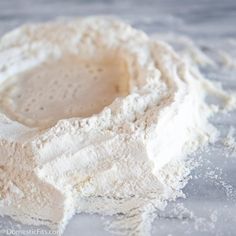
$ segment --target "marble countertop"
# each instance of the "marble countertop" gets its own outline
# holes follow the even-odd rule
[[[36,0],[0,0],[0,35],[24,23],[48,21],[60,17],[72,17],[92,15],[113,15],[126,21],[150,34],[164,34],[168,33],[186,36],[195,40],[197,44],[202,45],[205,40],[208,45],[212,42],[220,48],[223,44],[236,39],[236,0],[223,1],[213,0],[161,0],[157,1],[151,0],[136,1],[104,0],[97,1],[93,0]],[[160,213],[154,224],[152,235],[159,236],[207,235],[230,236],[236,235],[236,151],[232,153],[227,152],[220,141],[210,147],[210,151],[201,155],[201,165],[193,171],[192,178],[184,189],[187,198],[178,200],[177,203],[170,203],[165,212]],[[80,235],[85,236],[101,236],[112,235],[103,229],[103,219],[96,215],[81,214],[74,217],[65,231],[64,236]],[[225,71],[219,69],[214,71],[204,70],[202,72],[211,79],[222,81],[224,87],[236,90],[236,80],[235,76],[236,68]],[[231,114],[219,116],[213,121],[220,130],[223,136],[227,133],[230,127],[236,127],[236,111]],[[178,214],[172,209],[178,209],[184,214]],[[5,218],[0,218],[0,224],[4,222]],[[236,49],[236,44],[234,44],[234,52]]]

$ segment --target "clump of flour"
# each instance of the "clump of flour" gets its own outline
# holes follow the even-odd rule
[[[86,18],[77,20],[34,25],[27,25],[13,31],[3,37],[0,42],[0,169],[0,213],[26,224],[43,225],[63,231],[71,217],[77,213],[98,213],[102,215],[116,215],[116,220],[106,225],[107,230],[117,234],[148,235],[151,230],[151,225],[156,216],[156,210],[164,210],[168,202],[184,196],[182,190],[190,177],[190,172],[194,165],[186,158],[194,152],[217,140],[219,132],[208,120],[218,112],[233,109],[235,105],[235,98],[225,92],[218,86],[203,78],[195,63],[214,64],[198,50],[191,50],[191,56],[178,54],[165,42],[150,38],[144,33],[116,20],[97,18]],[[207,104],[206,99],[209,95],[221,101],[220,109],[215,103]]]

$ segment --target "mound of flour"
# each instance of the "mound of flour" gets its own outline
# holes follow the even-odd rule
[[[98,213],[104,215],[119,215],[114,223],[108,229],[114,232],[138,235],[147,235],[150,230],[156,209],[164,209],[167,202],[184,195],[181,190],[186,184],[191,168],[186,156],[216,140],[218,132],[207,120],[213,115],[223,109],[215,104],[205,103],[206,96],[214,96],[221,100],[225,110],[232,108],[235,103],[233,97],[203,78],[196,67],[189,61],[182,58],[166,43],[150,38],[144,33],[116,20],[93,17],[71,21],[63,21],[34,25],[26,25],[7,34],[0,40],[0,213],[26,224],[43,225],[63,231],[70,218],[77,213]]]

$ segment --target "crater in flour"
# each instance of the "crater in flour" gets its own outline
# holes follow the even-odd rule
[[[74,117],[88,117],[101,111],[106,106],[112,103],[117,97],[127,95],[128,91],[128,75],[125,64],[121,61],[117,59],[111,59],[107,58],[99,61],[91,61],[81,60],[77,55],[64,55],[61,59],[45,62],[38,66],[9,79],[2,86],[0,94],[1,99],[0,104],[2,109],[9,117],[22,123],[28,126],[50,126],[60,119]]]

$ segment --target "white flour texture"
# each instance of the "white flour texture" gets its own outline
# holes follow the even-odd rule
[[[230,110],[235,106],[235,97],[223,91],[220,87],[203,78],[191,58],[179,56],[167,43],[150,37],[126,24],[109,18],[90,17],[71,21],[60,21],[42,24],[26,25],[6,34],[0,41],[0,213],[11,217],[21,223],[35,225],[44,225],[62,232],[73,215],[77,213],[98,213],[102,215],[117,215],[116,221],[106,227],[112,232],[127,235],[149,235],[156,209],[165,209],[166,203],[184,195],[181,190],[187,182],[191,168],[187,156],[217,139],[218,131],[208,120],[218,112]],[[216,97],[222,106],[205,102],[207,97]],[[195,52],[198,60],[211,63]]]

